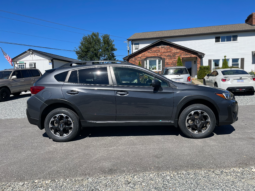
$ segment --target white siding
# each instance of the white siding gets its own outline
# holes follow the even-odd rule
[[[245,58],[245,70],[248,72],[255,69],[255,59],[252,55],[252,51],[255,51],[255,32],[246,32],[241,33],[232,33],[226,34],[208,35],[198,36],[186,37],[166,38],[165,40],[187,47],[204,53],[205,55],[202,61],[203,65],[208,65],[208,59],[220,59],[220,67],[222,64],[222,60],[225,56],[230,59],[229,64],[231,67],[232,63],[232,58],[240,58],[238,59]],[[229,42],[215,43],[215,36],[226,36],[229,35],[238,35],[238,42]],[[133,43],[139,43],[139,49],[140,49],[158,40],[157,38],[153,40],[141,40],[133,41]],[[135,52],[133,44],[132,49],[134,53]]]
[[[58,60],[54,60],[54,68],[57,68],[65,64],[69,63],[71,62],[67,62]]]

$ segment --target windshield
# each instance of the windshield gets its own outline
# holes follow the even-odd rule
[[[236,75],[245,74],[249,74],[245,71],[243,70],[226,70],[221,72],[223,73],[221,74],[226,75]]]
[[[170,69],[165,69],[164,74],[165,75],[177,75],[188,74],[188,72],[186,68],[168,68]]]
[[[11,73],[11,71],[0,71],[0,79],[9,79],[9,77]]]

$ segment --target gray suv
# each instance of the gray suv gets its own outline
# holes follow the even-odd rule
[[[237,120],[238,110],[238,104],[233,94],[228,91],[216,88],[174,82],[162,76],[144,68],[124,62],[120,64],[106,64],[70,67],[48,70],[34,85],[31,89],[32,96],[27,100],[27,116],[30,123],[38,126],[40,130],[45,129],[47,135],[55,141],[69,141],[75,138],[78,134],[80,129],[85,127],[100,126],[132,126],[151,125],[158,126],[162,125],[167,126],[174,126],[182,131],[186,136],[194,138],[201,138],[209,136],[213,132],[216,125],[222,125],[231,124]]]
[[[30,87],[33,86],[34,82],[38,80],[41,76],[41,74],[39,70],[35,69],[10,69],[6,70],[0,71],[0,101],[7,101],[10,97],[11,94],[15,96],[19,95],[22,91],[25,91],[30,90]]]

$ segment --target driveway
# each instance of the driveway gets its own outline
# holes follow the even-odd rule
[[[239,115],[239,120],[232,125],[216,127],[215,134],[208,138],[195,140],[184,137],[178,129],[165,127],[114,127],[92,128],[85,129],[78,138],[74,141],[66,143],[57,143],[48,138],[46,134],[35,126],[29,124],[26,119],[1,119],[0,134],[0,182],[21,181],[40,179],[50,179],[71,178],[89,176],[118,174],[128,173],[151,172],[172,171],[200,169],[213,169],[239,167],[243,167],[255,165],[255,120],[254,106],[240,106]]]

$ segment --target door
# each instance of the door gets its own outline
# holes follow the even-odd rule
[[[22,90],[20,91],[30,90],[30,88],[33,84],[33,78],[31,72],[30,74],[30,70],[21,70],[23,82],[22,83]]]
[[[169,86],[168,82],[154,76],[154,74],[143,70],[139,70],[131,67],[112,67],[113,81],[115,86],[116,104],[116,121],[139,122],[169,122],[172,116],[173,105],[174,89]],[[153,79],[158,79],[161,83],[161,89],[155,90],[151,85]]]
[[[185,66],[187,69],[191,77],[192,73],[192,61],[185,61]]]
[[[16,78],[15,79],[11,79],[11,92],[13,93],[23,91],[21,90],[23,85],[24,79],[23,81],[22,75],[20,70],[17,70],[13,72],[12,75],[12,76],[16,76]]]
[[[64,96],[66,100],[77,107],[81,112],[83,116],[86,121],[94,122],[99,121],[115,121],[115,116],[116,112],[115,105],[115,96],[111,78],[108,74],[108,67],[96,67],[90,68],[70,71],[70,75],[67,81],[63,84],[62,91]]]

